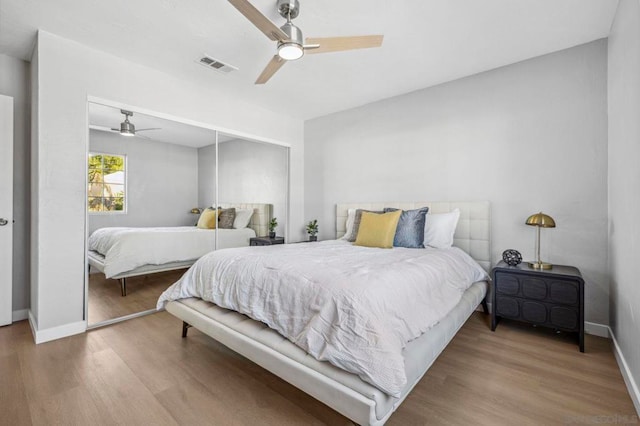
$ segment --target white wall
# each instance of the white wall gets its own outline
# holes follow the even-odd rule
[[[534,257],[535,229],[523,224],[528,215],[541,210],[556,219],[557,228],[542,230],[542,260],[578,266],[586,281],[586,317],[588,321],[608,324],[607,228],[607,147],[606,40],[591,43],[430,88],[305,122],[305,220],[319,218],[320,239],[335,238],[335,204],[344,202],[488,200],[492,203],[492,259],[497,263],[504,249],[519,249],[528,260]]]
[[[13,207],[13,218],[15,222],[13,226],[13,262],[12,266],[13,278],[12,308],[15,314],[29,308],[29,294],[30,210],[30,95],[29,89],[30,71],[28,62],[0,54],[0,94],[10,96],[14,99],[13,192],[14,196]],[[16,318],[25,319],[23,315]]]
[[[52,338],[83,331],[84,282],[85,158],[88,140],[87,96],[119,101],[123,105],[148,112],[159,112],[219,127],[228,133],[243,132],[254,137],[268,138],[290,144],[296,165],[291,172],[297,185],[292,188],[292,221],[302,224],[303,198],[303,123],[290,117],[260,108],[239,98],[225,96],[222,87],[224,80],[212,78],[211,86],[202,87],[59,37],[40,30],[38,37],[36,65],[37,81],[33,82],[37,92],[37,130],[32,139],[37,182],[34,186],[36,200],[32,206],[34,225],[32,231],[39,244],[32,251],[32,262],[35,272],[32,276],[32,287],[37,300],[31,306],[37,337]]]
[[[102,153],[126,155],[127,193],[127,210],[125,214],[90,213],[88,219],[90,234],[98,228],[117,226],[176,226],[193,225],[194,217],[189,210],[197,206],[198,190],[198,160],[197,149],[189,147],[136,138],[123,137],[118,134],[90,130],[90,151]]]
[[[219,165],[218,176],[219,199],[221,203],[265,203],[273,205],[273,216],[277,218],[279,224],[276,230],[278,235],[285,235],[286,213],[287,167],[287,148],[277,145],[260,143],[239,139],[228,141],[218,144]],[[199,148],[199,207],[207,207],[215,204],[215,146]]]
[[[640,216],[640,112],[640,3],[636,0],[620,0],[618,8],[609,39],[608,50],[609,75],[608,84],[609,108],[609,233],[609,262],[611,285],[611,326],[635,383],[640,385],[640,346],[637,341],[640,334],[640,287],[636,268],[640,254],[640,228],[637,223]],[[636,409],[640,412],[640,402],[636,387],[635,401]]]
[[[33,50],[30,64],[31,104],[31,120],[30,171],[30,186],[31,190],[30,197],[30,263],[30,302],[29,307],[30,317],[30,321],[36,321],[30,325],[37,327],[37,314],[39,310],[38,302],[39,298],[38,289],[38,284],[39,278],[38,273],[39,269],[38,256],[39,251],[38,230],[39,225],[37,212],[39,208],[39,201],[38,197],[39,187],[39,161],[38,150],[33,147],[39,139],[39,110],[40,106],[39,97],[39,49],[37,43]]]

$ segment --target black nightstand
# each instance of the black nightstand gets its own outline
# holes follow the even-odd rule
[[[570,266],[556,265],[550,270],[536,270],[529,268],[527,264],[523,263],[515,267],[510,267],[501,261],[492,271],[493,288],[492,302],[491,328],[494,332],[498,321],[502,317],[569,332],[577,333],[580,351],[584,353],[584,282],[578,269]]]
[[[250,238],[250,246],[267,246],[271,245],[284,244],[284,237],[277,237],[271,238],[267,236],[263,237],[256,237]]]

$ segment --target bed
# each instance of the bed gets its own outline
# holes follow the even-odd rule
[[[485,298],[487,289],[487,281],[477,281],[460,290],[460,295],[446,315],[418,337],[408,342],[402,351],[404,382],[391,380],[388,385],[378,378],[365,377],[361,374],[347,371],[352,368],[345,349],[343,369],[331,363],[319,360],[325,348],[309,349],[313,356],[287,338],[264,324],[232,310],[225,309],[196,297],[179,298],[166,303],[166,310],[183,321],[183,338],[187,333],[188,327],[193,326],[206,334],[275,374],[359,424],[379,425],[384,423],[404,399],[475,309],[482,303],[486,310]],[[391,203],[338,205],[336,211],[336,237],[342,237],[346,230],[347,211],[351,208],[379,210],[383,207],[394,207],[408,210],[427,205],[433,213],[447,212],[459,207],[460,216],[453,243],[460,249],[448,249],[432,255],[443,256],[458,251],[463,251],[471,256],[486,272],[490,266],[490,208],[488,202],[440,203],[419,202],[415,203]],[[347,253],[343,243],[335,242],[289,245],[289,247],[269,247],[268,250],[280,250],[284,255],[313,250],[333,250],[344,257]],[[389,364],[394,366],[398,360],[391,354]],[[239,256],[243,256],[242,251],[252,249],[235,249]],[[203,257],[190,271],[205,262]],[[401,249],[396,252],[400,255],[410,249]],[[234,256],[233,251],[226,251],[225,256]],[[254,253],[259,264],[261,254]],[[419,256],[414,249],[411,256]],[[296,249],[291,246],[307,246]]]
[[[194,226],[146,228],[103,228],[95,231],[89,239],[88,261],[89,269],[92,267],[104,274],[106,278],[115,279],[120,282],[122,296],[126,296],[126,278],[131,277],[187,268],[203,255],[216,249],[248,246],[251,237],[267,235],[269,221],[272,216],[272,204],[221,204],[223,208],[234,207],[242,209],[253,209],[253,214],[246,229],[200,229]]]

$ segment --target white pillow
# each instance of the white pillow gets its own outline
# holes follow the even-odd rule
[[[353,229],[355,218],[356,209],[348,209],[347,213],[348,213],[347,219],[346,222],[346,231],[344,235],[339,239],[343,240],[346,240],[351,234]]]
[[[437,248],[445,248],[453,246],[453,239],[459,218],[460,212],[458,208],[456,208],[449,213],[439,214],[435,214],[429,213],[426,215],[424,239],[424,245]]]
[[[236,214],[233,225],[233,228],[238,229],[243,229],[247,227],[253,214],[253,209],[236,209]]]

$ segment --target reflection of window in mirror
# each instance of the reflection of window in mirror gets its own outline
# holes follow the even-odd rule
[[[126,157],[123,155],[117,155],[98,153],[90,153],[88,160],[88,183],[87,187],[88,195],[88,211],[91,213],[108,213],[113,212],[126,213]]]

